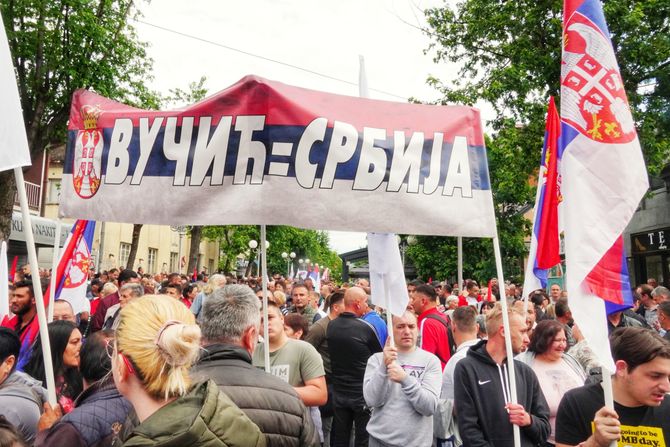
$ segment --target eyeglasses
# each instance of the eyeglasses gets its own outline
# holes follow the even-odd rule
[[[565,338],[557,338],[552,341],[555,344],[567,344],[567,339]]]
[[[135,374],[135,369],[132,364],[129,358],[117,349],[116,345],[112,339],[107,339],[105,343],[106,343],[106,352],[111,361],[113,359],[116,351],[121,357],[126,367],[130,374]]]

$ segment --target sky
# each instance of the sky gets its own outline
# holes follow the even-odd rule
[[[173,88],[187,89],[190,83],[206,77],[205,87],[213,94],[233,84],[246,75],[252,74],[288,84],[333,93],[358,96],[359,56],[364,58],[366,75],[371,98],[405,102],[410,96],[426,102],[440,99],[440,94],[425,82],[429,75],[448,81],[456,76],[456,67],[445,63],[434,64],[431,54],[424,54],[430,43],[430,38],[419,29],[425,26],[424,9],[444,5],[444,0],[344,0],[330,1],[308,0],[248,0],[242,1],[210,0],[161,0],[139,4],[144,16],[134,23],[139,39],[149,43],[148,54],[154,61],[154,78],[150,83],[151,87],[166,95]],[[330,232],[330,247],[340,253],[367,246],[364,233]]]

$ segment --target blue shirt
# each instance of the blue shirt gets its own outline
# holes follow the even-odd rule
[[[372,310],[360,318],[372,325],[379,340],[382,348],[384,347],[386,340],[388,336],[388,330],[386,324],[376,311]]]
[[[190,310],[198,319],[200,313],[202,309],[202,305],[204,304],[204,292],[200,292],[196,297],[191,305]]]

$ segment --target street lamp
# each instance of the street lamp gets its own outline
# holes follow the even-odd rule
[[[287,278],[289,275],[289,262],[290,262],[288,258],[289,258],[289,254],[287,252],[283,252],[282,251],[281,256],[287,263]]]
[[[248,243],[249,248],[253,251],[254,250],[256,250],[258,246],[258,242],[257,241],[252,239]],[[251,267],[249,270],[249,274],[250,276],[253,272]],[[259,265],[257,265],[257,273],[259,270]]]

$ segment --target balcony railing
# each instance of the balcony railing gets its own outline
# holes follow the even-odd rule
[[[40,185],[29,182],[25,182],[25,186],[28,203],[30,209],[34,211],[39,211],[40,206],[41,190]],[[15,195],[15,206],[19,207],[20,205],[18,194],[18,191]]]

